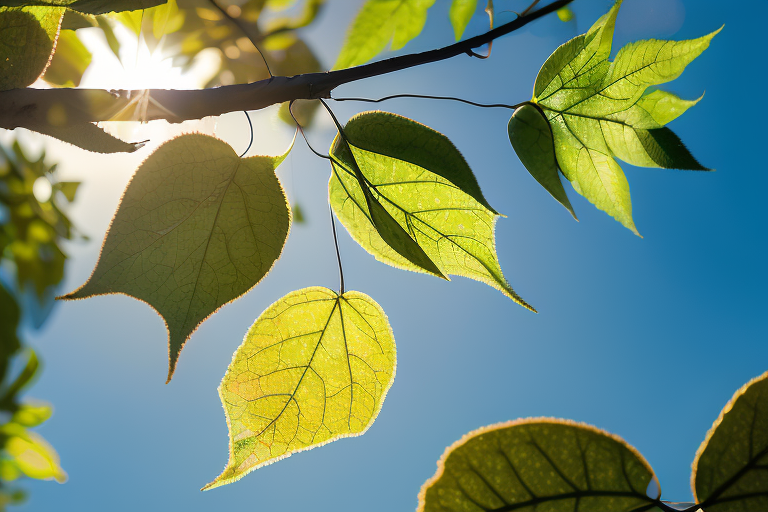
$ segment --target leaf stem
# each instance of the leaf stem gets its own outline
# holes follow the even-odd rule
[[[515,110],[527,102],[524,102],[512,105],[504,104],[488,104],[480,103],[455,97],[429,95],[411,94],[396,94],[377,99],[361,98],[357,97],[339,98],[331,97],[330,99],[337,101],[355,101],[373,103],[378,103],[392,99],[405,98],[417,98],[454,101],[463,103],[482,108],[505,108]]]
[[[339,295],[343,295],[345,291],[345,285],[344,278],[343,269],[338,242],[337,233],[333,211],[329,200],[329,210],[330,216],[333,235],[334,243],[336,253],[340,280],[340,290]]]
[[[252,146],[254,139],[254,131],[252,122],[250,116],[247,111],[244,110],[243,112],[245,115],[249,125],[250,133],[250,139],[247,147],[244,152],[240,155],[240,159],[241,158],[245,156]]]
[[[216,0],[208,0],[222,15],[239,29],[248,39],[257,51],[263,62],[269,75],[270,79],[274,77],[265,56],[257,43],[258,34],[252,34],[250,30],[239,20],[228,13],[226,9],[219,5]]]

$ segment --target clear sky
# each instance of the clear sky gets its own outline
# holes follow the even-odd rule
[[[259,469],[235,484],[203,493],[197,489],[217,476],[227,461],[227,430],[216,388],[246,330],[266,306],[292,290],[314,285],[337,287],[338,280],[327,210],[328,163],[313,156],[301,140],[278,172],[291,199],[301,204],[309,222],[293,227],[281,260],[256,290],[223,309],[200,328],[186,345],[173,381],[166,386],[167,348],[163,322],[145,304],[120,295],[59,304],[42,330],[26,334],[46,365],[29,395],[54,403],[55,416],[39,430],[59,450],[68,483],[28,482],[30,511],[245,510],[277,512],[302,510],[388,512],[415,509],[419,488],[434,472],[443,449],[470,430],[496,422],[528,416],[555,416],[586,422],[622,436],[644,454],[658,474],[665,500],[690,500],[690,464],[709,427],[737,388],[768,369],[768,213],[764,204],[768,180],[764,155],[768,133],[760,108],[765,102],[765,25],[768,3],[756,0],[734,4],[705,0],[626,0],[617,22],[614,49],[638,38],[693,38],[726,25],[707,51],[666,89],[692,100],[707,91],[698,105],[670,125],[711,173],[635,168],[622,163],[630,183],[636,224],[645,238],[639,238],[565,186],[581,222],[576,222],[525,171],[510,146],[505,130],[510,112],[428,100],[395,100],[380,107],[408,116],[447,134],[465,155],[491,205],[507,216],[497,222],[497,249],[504,273],[518,292],[540,311],[531,314],[488,286],[459,277],[450,282],[398,270],[375,261],[342,230],[340,240],[347,287],[370,294],[388,314],[398,346],[397,378],[373,427],[361,438],[342,440]],[[575,0],[575,23],[544,19],[496,42],[488,61],[463,57],[341,87],[334,95],[376,97],[397,93],[452,95],[477,101],[515,103],[529,99],[538,69],[555,47],[589,27],[612,3],[608,0]],[[66,246],[71,258],[62,292],[73,290],[87,278],[97,258],[100,244],[125,184],[151,147],[129,156],[101,156],[53,146],[49,154],[60,157],[62,177],[85,181],[71,217],[92,240]],[[319,22],[306,33],[327,66],[332,64],[359,1],[332,0]],[[436,1],[423,36],[404,50],[419,51],[452,43],[446,0]],[[256,116],[256,147],[252,153],[281,153],[291,135],[269,110]],[[239,150],[247,143],[247,126],[241,113],[221,119],[215,132]],[[334,133],[326,119],[309,135],[319,149],[326,149]],[[366,104],[331,104],[340,118],[347,119]],[[523,0],[496,0],[497,10],[522,10]],[[154,147],[166,137],[162,128],[151,128]],[[485,30],[480,17],[468,27],[471,34]],[[213,131],[211,120],[200,129]]]

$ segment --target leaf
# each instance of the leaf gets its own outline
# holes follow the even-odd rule
[[[45,70],[55,46],[64,9],[60,8],[53,9],[36,7],[0,7],[0,31],[3,35],[4,44],[0,46],[0,91],[26,87],[34,82]]]
[[[92,123],[84,123],[68,124],[65,119],[61,119],[50,115],[47,123],[27,123],[24,128],[47,135],[89,151],[99,153],[133,152],[143,147],[144,143],[131,143],[123,141],[107,133],[96,125]],[[62,111],[63,115],[67,115]]]
[[[708,512],[756,512],[768,509],[768,422],[768,371],[748,383],[738,390],[722,411],[697,452],[692,471],[692,486],[695,499]]]
[[[193,331],[217,309],[247,292],[265,276],[281,253],[290,227],[290,215],[285,194],[274,173],[287,154],[278,157],[258,156],[240,159],[229,145],[211,136],[192,134],[173,139],[156,150],[139,168],[128,186],[105,239],[99,260],[91,277],[82,287],[62,299],[79,299],[101,294],[122,293],[146,302],[162,316],[168,328],[170,360],[168,380],[172,376],[180,350]]]
[[[575,16],[573,12],[570,8],[566,6],[561,8],[556,11],[558,18],[563,22],[569,22],[573,20]]]
[[[36,6],[52,8],[66,7],[86,14],[101,14],[112,12],[132,11],[149,8],[165,3],[168,0],[3,0],[4,5],[13,6]]]
[[[253,324],[236,352],[218,390],[225,410],[230,438],[230,457],[226,468],[205,490],[233,482],[255,469],[291,455],[341,438],[361,435],[371,426],[379,412],[395,376],[396,354],[394,338],[386,316],[380,306],[365,294],[349,291],[340,295],[326,288],[312,287],[290,293],[267,308]]]
[[[435,0],[367,0],[351,25],[336,63],[333,69],[339,69],[351,67],[366,63],[380,53],[391,43],[391,50],[397,50],[403,47],[411,40],[420,34],[426,22],[427,10],[433,5]]]
[[[51,61],[42,78],[50,84],[65,87],[78,87],[83,74],[90,64],[92,59],[92,55],[82,43],[75,32],[71,30],[62,30],[58,39],[56,51],[51,59]]]
[[[60,466],[59,456],[53,448],[39,435],[13,423],[0,426],[0,435],[7,438],[4,448],[5,452],[12,457],[12,461],[18,469],[28,477],[43,480],[49,480],[53,479],[60,483],[64,483],[67,479],[67,475]]]
[[[558,171],[552,132],[543,114],[534,106],[528,103],[517,109],[512,116],[508,125],[509,138],[519,158],[528,171],[542,186],[576,218],[576,215],[563,187]]]
[[[620,438],[593,427],[565,420],[533,418],[492,425],[471,432],[446,450],[439,462],[436,474],[422,486],[419,498],[418,512],[497,510],[576,510],[590,512],[645,510],[660,497],[660,490],[654,499],[645,495],[649,484],[658,482],[650,466],[636,450]]]
[[[439,276],[458,275],[472,278],[492,286],[525,307],[534,310],[517,295],[503,276],[495,251],[494,225],[498,214],[487,204],[466,161],[445,136],[410,119],[383,112],[365,112],[351,119],[344,130],[352,151],[345,150],[344,140],[337,136],[331,149],[333,172],[329,185],[329,199],[334,212],[357,242],[380,261],[396,267],[421,272],[430,272]],[[414,242],[429,259],[435,268],[420,260],[415,250],[409,248]]]
[[[12,422],[25,427],[36,427],[48,420],[54,411],[51,405],[43,402],[22,403],[16,411],[15,411],[11,420]]]
[[[616,16],[622,3],[618,0],[610,11],[594,24],[587,34],[581,35],[559,47],[542,66],[535,83],[533,100],[543,111],[552,129],[557,161],[563,173],[571,182],[575,190],[637,234],[632,215],[629,185],[615,157],[637,166],[700,170],[708,170],[696,161],[677,136],[663,126],[696,102],[686,102],[668,93],[656,92],[643,96],[648,87],[666,82],[678,77],[686,66],[706,49],[717,31],[701,38],[685,41],[641,41],[627,45],[620,50],[612,63],[608,61]]]
[[[456,41],[460,40],[468,24],[475,12],[477,7],[477,0],[453,0],[449,12],[449,17],[453,27]]]

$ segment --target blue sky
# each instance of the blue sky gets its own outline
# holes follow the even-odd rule
[[[698,105],[670,125],[712,174],[624,166],[631,188],[635,221],[642,240],[566,187],[581,222],[576,222],[525,171],[510,146],[505,129],[510,112],[428,100],[397,100],[379,106],[429,125],[450,137],[469,161],[490,204],[508,217],[497,222],[497,251],[506,276],[518,292],[540,311],[533,315],[489,287],[460,277],[448,282],[391,268],[374,260],[342,230],[340,240],[347,287],[370,294],[388,314],[398,346],[398,375],[375,424],[363,437],[342,440],[258,470],[237,483],[204,493],[197,490],[220,472],[227,460],[227,430],[216,388],[246,330],[265,307],[292,290],[314,285],[336,287],[338,279],[327,210],[328,163],[313,156],[301,140],[278,172],[290,197],[302,205],[309,222],[293,227],[281,261],[258,287],[208,320],[187,343],[173,381],[165,386],[167,347],[162,321],[145,304],[120,295],[59,304],[42,330],[26,334],[46,365],[29,395],[52,402],[57,412],[39,431],[59,450],[68,483],[27,482],[31,500],[21,510],[182,510],[186,512],[234,509],[277,512],[298,510],[383,512],[416,509],[418,488],[433,474],[444,448],[469,431],[487,424],[528,416],[555,416],[586,422],[622,436],[644,454],[658,474],[665,500],[690,500],[690,466],[696,450],[724,404],[743,383],[768,370],[768,223],[764,197],[768,184],[763,153],[768,132],[761,111],[766,80],[764,26],[768,5],[761,1],[724,9],[722,2],[695,0],[626,0],[617,24],[614,50],[638,38],[693,38],[726,25],[707,51],[666,89],[691,99],[707,93]],[[451,95],[482,102],[515,103],[529,99],[538,69],[555,47],[585,30],[610,6],[609,0],[575,0],[576,23],[545,19],[496,42],[488,61],[463,57],[343,86],[334,95],[376,97],[398,93]],[[126,183],[149,150],[127,157],[107,157],[53,146],[63,176],[86,182],[71,215],[92,240],[67,246],[71,257],[62,291],[73,290],[87,278],[97,258],[101,240]],[[327,66],[332,65],[355,9],[348,1],[333,1],[318,23],[306,33]],[[404,49],[418,52],[452,42],[445,0],[432,7],[424,34]],[[291,135],[269,112],[256,115],[256,152],[281,153]],[[216,133],[239,149],[249,137],[242,114],[222,118]],[[317,147],[326,149],[334,133],[326,120],[308,135]],[[367,108],[365,104],[330,104],[343,120]],[[497,10],[522,10],[522,0],[497,0]],[[486,23],[479,16],[467,30],[479,34]]]

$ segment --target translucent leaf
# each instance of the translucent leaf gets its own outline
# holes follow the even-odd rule
[[[557,162],[561,170],[577,191],[600,209],[605,211],[638,235],[633,221],[629,185],[615,157],[637,166],[700,170],[708,170],[695,159],[676,135],[663,125],[677,117],[695,102],[686,102],[668,93],[657,91],[643,96],[649,86],[666,82],[679,76],[687,64],[703,52],[716,32],[695,40],[677,42],[650,40],[630,44],[621,49],[613,63],[608,61],[616,17],[621,4],[621,0],[584,35],[578,36],[557,49],[543,65],[535,82],[533,100],[543,111],[552,128]]]
[[[574,19],[575,16],[572,10],[568,7],[564,7],[557,10],[557,15],[559,19],[563,22],[569,22]]]
[[[330,202],[335,213],[356,241],[379,260],[396,267],[421,272],[431,272],[437,275],[460,275],[483,282],[499,290],[526,308],[533,309],[516,294],[503,275],[496,255],[494,227],[498,214],[489,208],[466,161],[445,136],[425,126],[408,119],[382,112],[365,112],[351,119],[344,130],[352,152],[346,151],[342,139],[337,136],[331,149],[333,172],[329,185]],[[427,264],[416,263],[415,251],[403,249],[415,241],[439,272],[430,269]],[[400,233],[399,246],[392,243],[398,229]],[[396,222],[397,228],[387,221],[387,216]]]
[[[508,124],[508,131],[510,140],[519,158],[528,171],[542,186],[576,218],[575,213],[561,182],[556,161],[552,132],[546,119],[536,107],[530,104],[525,104],[514,112]]]
[[[240,159],[229,145],[213,137],[194,134],[181,136],[166,143],[155,151],[139,168],[128,186],[105,239],[97,265],[91,277],[80,289],[62,298],[78,299],[101,294],[122,293],[139,299],[149,304],[163,317],[169,332],[170,365],[168,379],[172,376],[180,350],[197,326],[220,307],[244,294],[267,274],[282,251],[290,227],[290,215],[284,192],[273,172],[287,154],[278,157],[258,156]]]
[[[27,123],[24,128],[47,135],[89,151],[100,153],[133,152],[142,147],[144,143],[131,143],[123,141],[107,133],[93,123],[83,123],[67,124],[66,115],[62,109],[64,118],[58,118],[54,116],[49,116],[48,122],[32,123]]]
[[[693,465],[692,486],[696,501],[704,505],[707,512],[753,512],[768,510],[768,372],[740,388],[724,408],[697,452]]]
[[[53,413],[53,409],[50,404],[39,402],[31,402],[20,405],[13,415],[11,422],[27,427],[35,427],[43,423],[49,419]]]
[[[650,466],[636,450],[620,438],[593,427],[565,420],[534,418],[492,425],[469,433],[447,449],[439,462],[436,474],[421,487],[418,512],[474,512],[478,510],[532,510],[593,512],[649,510],[660,494],[651,498],[645,494],[649,484],[658,482]]]
[[[345,42],[333,69],[346,68],[366,63],[380,53],[391,43],[391,50],[398,50],[411,40],[420,34],[426,21],[427,11],[433,4],[435,0],[367,0],[353,22],[348,31]]]
[[[0,426],[0,434],[7,438],[4,449],[18,469],[28,477],[43,480],[55,480],[60,483],[64,483],[67,479],[67,475],[61,467],[58,454],[41,436],[18,425],[11,423]]]
[[[80,40],[75,32],[71,30],[62,30],[58,39],[56,50],[51,60],[50,64],[43,75],[43,79],[50,84],[65,87],[78,87],[83,74],[91,62],[92,56]]]
[[[64,7],[88,14],[101,14],[111,12],[131,11],[144,9],[163,4],[168,0],[4,0],[2,4],[10,6],[32,5],[46,7]]]
[[[453,0],[449,12],[449,16],[453,27],[456,40],[460,40],[468,24],[475,12],[477,7],[477,0]]]
[[[0,46],[0,90],[6,90],[25,87],[33,83],[45,70],[55,46],[62,17],[64,12],[64,8],[22,7],[0,7],[0,31],[3,35],[4,44]]]
[[[290,293],[270,306],[252,325],[234,356],[219,388],[219,393],[225,410],[230,438],[230,458],[225,470],[212,482],[205,486],[203,490],[231,483],[255,469],[296,453],[342,438],[361,435],[370,427],[380,410],[386,394],[394,379],[396,363],[395,342],[386,316],[378,304],[362,293],[350,291],[340,295],[326,288],[312,287]]]

